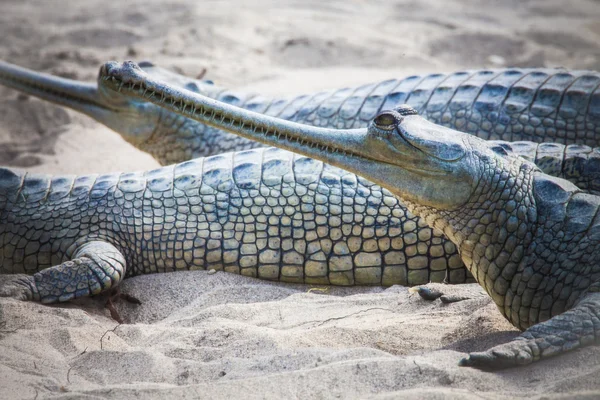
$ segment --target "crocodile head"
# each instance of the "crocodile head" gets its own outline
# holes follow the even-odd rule
[[[127,141],[144,150],[146,146],[152,146],[152,135],[158,132],[160,137],[166,137],[168,132],[181,128],[183,119],[155,105],[139,99],[107,88],[103,85],[104,81],[100,80],[96,84],[67,79],[33,71],[0,61],[0,84],[7,86],[33,96],[74,109],[87,115],[117,132]],[[171,84],[209,95],[216,90],[210,81],[186,80],[181,76],[155,66],[147,61],[139,64],[148,74]]]

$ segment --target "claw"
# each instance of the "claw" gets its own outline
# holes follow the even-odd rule
[[[115,302],[118,298],[134,304],[141,305],[142,303],[140,300],[133,296],[128,294],[122,293],[121,292],[119,287],[117,287],[111,291],[106,302],[105,306],[109,311],[113,319],[119,323],[123,325],[124,321],[117,310],[115,306]]]
[[[22,274],[18,274],[0,286],[0,297],[10,297],[22,301],[35,300],[39,300],[39,295],[36,289],[35,281],[32,276]]]

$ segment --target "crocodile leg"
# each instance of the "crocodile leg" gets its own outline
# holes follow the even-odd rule
[[[600,343],[600,293],[590,293],[581,299],[579,303],[571,309],[546,321],[533,326],[528,329],[512,341],[494,347],[484,352],[471,353],[459,362],[459,366],[468,366],[491,370],[512,367],[520,365],[526,365],[539,360],[588,345]]]
[[[100,241],[89,241],[81,245],[75,250],[71,259],[55,266],[41,270],[33,275],[19,275],[13,280],[0,288],[0,296],[16,298],[22,300],[33,300],[48,303],[62,302],[85,296],[95,295],[115,287],[120,283],[125,274],[126,264],[123,255],[111,244]]]

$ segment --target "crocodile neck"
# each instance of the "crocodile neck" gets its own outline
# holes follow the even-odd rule
[[[518,270],[523,267],[524,259],[537,229],[537,205],[532,189],[535,174],[540,172],[533,165],[517,157],[508,157],[509,162],[498,162],[488,159],[481,163],[482,174],[469,200],[457,210],[441,210],[407,201],[404,202],[409,210],[422,218],[431,226],[442,231],[450,240],[456,244],[460,255],[467,268],[491,297],[504,315],[510,318],[505,309],[506,294],[511,287]]]

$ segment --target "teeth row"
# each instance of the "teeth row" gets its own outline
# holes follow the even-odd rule
[[[187,103],[182,99],[178,99],[174,97],[165,97],[164,92],[159,100],[162,103],[167,103],[179,109],[182,114],[186,114],[186,109],[189,108],[188,115],[201,115],[212,120],[220,119],[221,124],[224,124],[226,119],[228,120],[230,126],[238,126],[243,129],[246,128],[251,130],[254,134],[259,133],[267,137],[275,135],[278,140],[282,139],[290,143],[296,142],[301,145],[307,145],[311,148],[315,148],[326,153],[334,154],[339,153],[343,156],[359,156],[340,149],[314,143],[310,143],[296,136],[290,136],[286,133],[282,133],[276,130],[265,129],[255,125],[246,125],[245,122],[239,122],[233,119],[227,118],[223,115],[219,115],[213,111],[209,112],[201,108],[196,109],[196,107]],[[152,98],[156,97],[156,92],[152,91],[148,94],[149,88],[142,82],[138,83],[130,82],[126,83],[117,79],[113,76],[104,76],[102,79],[106,81],[111,80],[113,84],[118,85],[118,90],[120,93],[123,87],[132,92],[136,92],[143,98]],[[176,103],[181,103],[180,107]]]

